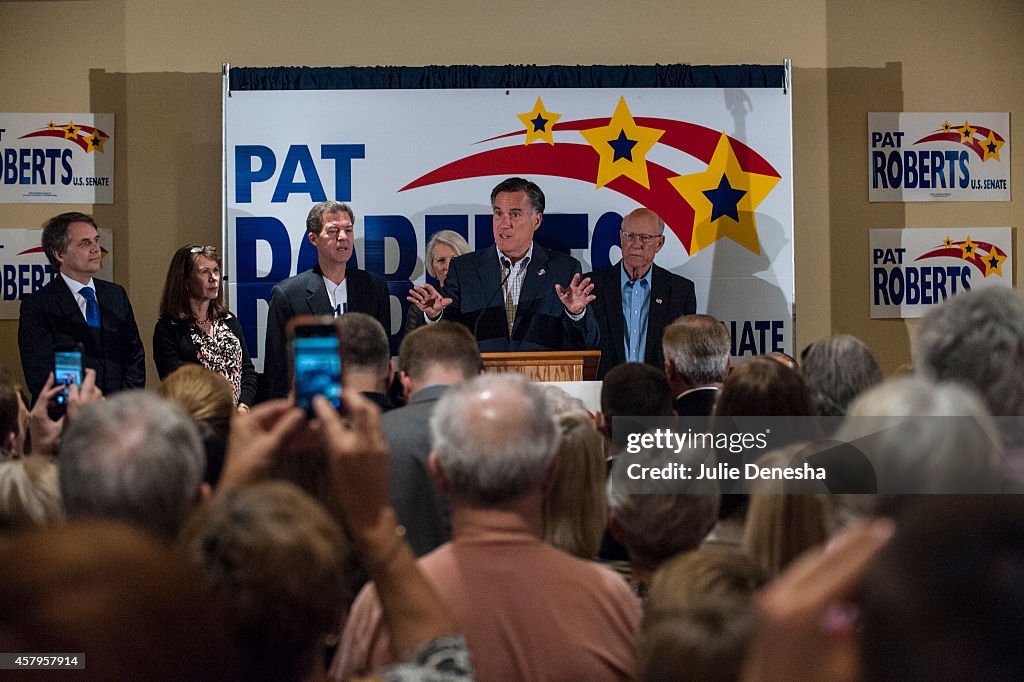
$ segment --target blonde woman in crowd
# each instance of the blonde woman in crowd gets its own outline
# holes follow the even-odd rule
[[[554,546],[578,557],[590,560],[596,557],[606,525],[607,509],[605,494],[605,463],[603,439],[586,413],[576,412],[562,415],[558,420],[561,436],[556,454],[558,465],[558,478],[544,500],[542,537]]]
[[[212,485],[217,484],[223,464],[231,419],[236,410],[231,384],[227,382],[223,376],[200,365],[189,364],[182,366],[170,374],[160,386],[160,396],[180,405],[197,424],[206,454],[206,471],[203,479]]]
[[[62,524],[64,516],[58,480],[57,465],[48,458],[39,455],[0,462],[0,532],[18,530],[39,526],[56,526]]]

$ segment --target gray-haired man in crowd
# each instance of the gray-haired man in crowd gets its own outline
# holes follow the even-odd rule
[[[196,425],[179,406],[140,390],[121,393],[86,408],[69,427],[59,450],[59,481],[66,512],[69,518],[90,517],[121,521],[141,526],[168,542],[173,542],[194,506],[209,492],[203,478],[206,458]]]
[[[662,341],[665,360],[665,370],[672,388],[676,413],[681,416],[705,417],[710,415],[719,391],[730,367],[730,335],[724,324],[712,315],[694,314],[680,317],[665,329]]]
[[[559,435],[540,388],[517,375],[487,374],[446,393],[431,420],[434,446],[430,461],[436,480],[451,497],[454,539],[420,560],[420,567],[452,611],[460,631],[465,633],[479,680],[552,679],[600,681],[630,679],[634,665],[633,638],[640,619],[639,604],[620,577],[610,571],[557,550],[539,539],[542,502],[557,474],[554,456]],[[338,680],[371,671],[390,659],[389,636],[382,623],[380,603],[371,585],[359,595],[349,616],[331,675]]]
[[[950,298],[929,313],[921,323],[913,348],[914,368],[926,377],[936,381],[957,381],[965,383],[977,391],[993,416],[1017,418],[997,420],[1006,450],[1005,466],[1008,476],[1020,483],[1024,483],[1024,355],[1024,299],[1015,290],[999,287],[987,287],[970,291]]]

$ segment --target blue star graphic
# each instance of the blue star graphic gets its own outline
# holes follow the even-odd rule
[[[999,262],[998,258],[994,255],[988,261],[990,267],[995,268],[998,266]]]
[[[621,159],[625,159],[632,162],[632,150],[638,142],[637,140],[629,140],[622,129],[617,139],[607,141],[614,151],[613,162]]]
[[[702,191],[712,204],[711,222],[723,216],[728,216],[739,223],[738,208],[738,202],[747,192],[743,190],[733,189],[729,183],[724,173],[717,189]]]
[[[539,113],[536,118],[531,120],[534,127],[534,132],[544,132],[547,126],[548,120],[542,117]]]
[[[988,147],[988,151],[993,154],[996,152],[997,146],[995,142],[991,142],[987,145]]]
[[[965,247],[965,251],[968,253],[973,253],[974,250],[972,246],[968,245]]]

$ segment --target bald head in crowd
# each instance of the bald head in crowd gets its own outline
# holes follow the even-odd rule
[[[89,407],[69,427],[60,447],[59,482],[68,518],[91,517],[122,521],[140,526],[169,542],[175,538],[195,504],[202,498],[205,455],[196,425],[179,406],[140,390],[121,393]]]
[[[554,419],[547,409],[542,389],[516,374],[485,374],[447,393],[438,406],[431,422],[434,451],[431,460],[436,476],[442,477],[455,505],[461,501],[484,506],[516,499],[540,489],[551,467],[558,440],[558,433]]]
[[[540,387],[517,374],[483,374],[466,383],[448,388],[430,419],[434,447],[428,462],[436,482],[450,496],[453,538],[419,559],[419,566],[448,607],[467,642],[478,680],[539,679],[609,682],[631,678],[634,666],[635,631],[640,619],[639,605],[620,576],[594,563],[568,554],[541,540],[543,501],[557,478],[556,451],[560,433]],[[353,604],[331,672],[336,681],[362,675],[394,660],[389,633],[381,627],[381,605],[374,586],[367,585]]]

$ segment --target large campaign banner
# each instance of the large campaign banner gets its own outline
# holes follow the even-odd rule
[[[50,265],[41,245],[42,228],[14,228],[0,230],[0,319],[18,319],[21,300],[42,287],[58,275],[58,271]],[[101,269],[94,275],[100,279],[113,280],[113,242],[112,231],[108,228],[100,228],[101,258]]]
[[[0,113],[0,203],[19,203],[113,204],[114,180],[114,115],[86,113]]]
[[[962,201],[1010,201],[1010,173],[1011,161],[1009,113],[952,112],[940,113],[873,112],[868,114],[869,200],[875,202]]]
[[[273,284],[315,264],[316,252],[305,237],[304,219],[313,203],[327,199],[349,202],[356,212],[356,250],[351,264],[384,275],[392,295],[392,348],[401,338],[408,288],[425,280],[424,248],[433,234],[445,228],[464,234],[474,250],[493,244],[490,191],[504,177],[525,176],[541,185],[548,203],[537,242],[575,255],[586,270],[607,268],[618,262],[621,217],[641,205],[656,211],[666,223],[666,244],[655,262],[695,282],[699,312],[710,312],[730,325],[736,357],[793,349],[793,228],[790,94],[781,88],[737,89],[705,88],[552,88],[498,89],[233,91],[225,98],[227,289],[257,366],[262,366],[266,314]]]

